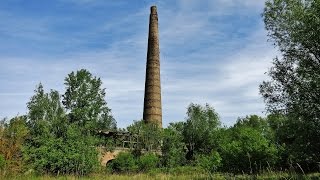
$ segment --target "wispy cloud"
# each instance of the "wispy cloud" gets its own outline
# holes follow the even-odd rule
[[[47,90],[56,89],[63,93],[64,89],[63,80],[68,73],[83,68],[90,70],[93,74],[102,78],[104,86],[107,90],[107,101],[120,127],[124,127],[136,120],[142,118],[144,83],[147,42],[147,33],[150,2],[145,2],[135,6],[127,2],[108,6],[106,2],[89,0],[74,1],[60,0],[62,4],[78,3],[76,7],[72,7],[75,14],[52,14],[46,18],[36,17],[22,17],[21,13],[0,14],[0,19],[10,19],[2,22],[2,25],[8,24],[8,26],[0,28],[0,37],[8,39],[14,36],[14,40],[6,40],[13,46],[20,46],[15,50],[23,53],[1,53],[0,60],[1,66],[0,77],[0,117],[13,116],[18,113],[22,114],[26,112],[26,103],[31,96],[36,85],[41,81]],[[166,126],[169,122],[183,120],[185,116],[186,108],[190,102],[203,104],[207,102],[215,107],[224,124],[230,125],[240,116],[244,116],[248,114],[262,114],[264,104],[258,93],[258,85],[266,77],[264,74],[270,65],[270,61],[275,53],[271,45],[267,43],[260,16],[264,1],[245,0],[185,1],[157,1],[159,18],[163,98],[163,122]],[[88,14],[78,12],[89,12],[96,10],[93,18],[87,18]],[[28,44],[22,45],[18,42],[32,42],[32,46],[28,49]],[[7,46],[1,45],[0,52],[9,50]],[[63,27],[70,27],[72,31],[67,29],[63,31]],[[111,11],[110,6],[116,9]],[[79,21],[73,22],[72,18]],[[27,33],[22,32],[27,29]]]

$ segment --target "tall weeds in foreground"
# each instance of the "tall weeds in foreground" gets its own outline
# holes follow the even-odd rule
[[[8,177],[0,176],[0,180],[51,180],[55,179],[62,180],[74,180],[78,179],[83,180],[101,180],[105,179],[112,180],[136,180],[145,179],[174,180],[183,180],[188,179],[203,180],[210,179],[221,180],[225,179],[234,180],[234,179],[239,180],[253,179],[262,180],[307,180],[315,180],[320,179],[320,173],[306,174],[306,175],[294,173],[280,172],[271,172],[263,174],[255,175],[248,175],[244,174],[242,175],[238,175],[223,173],[216,173],[210,175],[202,171],[191,173],[186,171],[185,173],[181,172],[169,172],[165,173],[155,169],[155,170],[148,173],[124,174],[113,174],[105,173],[91,174],[87,176],[81,177],[73,175],[59,176],[53,176],[47,175],[39,176],[31,174],[27,175],[21,174],[17,176],[6,176]]]

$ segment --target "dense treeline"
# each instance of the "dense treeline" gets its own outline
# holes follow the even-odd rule
[[[284,147],[277,141],[276,128],[282,121],[281,116],[271,115],[266,118],[253,115],[238,119],[236,124],[231,127],[221,127],[218,115],[213,108],[208,105],[203,106],[195,104],[191,104],[188,108],[186,121],[180,122],[172,123],[166,128],[157,130],[156,126],[148,125],[144,127],[139,131],[141,136],[150,137],[150,134],[144,134],[145,131],[160,131],[154,134],[157,138],[162,140],[162,145],[149,150],[148,154],[138,154],[134,152],[128,153],[122,153],[108,165],[112,172],[141,172],[141,166],[139,165],[142,157],[146,161],[150,160],[148,167],[157,167],[166,172],[172,168],[181,167],[193,167],[198,168],[210,173],[219,172],[233,173],[237,174],[246,173],[255,173],[285,170],[289,170],[290,162],[284,160],[285,157],[283,153]],[[157,150],[158,147],[161,151],[161,155],[158,155],[151,150]]]
[[[297,164],[290,158],[291,154],[287,151],[285,142],[282,142],[282,137],[290,135],[281,128],[287,119],[282,115],[270,115],[266,118],[253,115],[238,119],[235,125],[231,127],[222,127],[218,115],[213,108],[208,105],[203,106],[191,103],[187,110],[187,116],[185,121],[171,123],[167,128],[161,129],[151,124],[145,124],[141,121],[133,123],[126,130],[139,135],[143,138],[143,148],[138,146],[131,152],[118,154],[118,158],[107,164],[108,172],[126,173],[131,172],[146,172],[157,168],[162,172],[167,172],[178,167],[191,167],[211,173],[217,172],[238,173],[257,173],[268,171],[293,170]],[[28,116],[23,116],[11,119],[9,123],[1,122],[1,153],[0,164],[2,168],[8,171],[22,171],[32,170],[42,174],[86,174],[98,170],[98,156],[96,146],[106,143],[90,129],[84,130],[85,126],[71,123],[71,115],[66,113],[60,102],[57,92],[45,93],[41,84],[28,104],[29,112]],[[116,127],[109,113],[109,118],[100,121],[108,123],[107,129],[112,129]],[[161,155],[153,152],[160,151]],[[141,153],[143,149],[148,153]],[[82,70],[77,73],[85,72]]]
[[[320,130],[320,35],[320,2],[315,0],[267,0],[263,15],[264,21],[270,38],[279,50],[281,56],[274,59],[273,66],[269,72],[270,80],[263,82],[260,86],[260,92],[266,102],[268,113],[267,117],[260,117],[256,115],[249,115],[238,119],[232,127],[222,127],[218,113],[209,105],[189,104],[185,121],[170,123],[167,128],[159,129],[154,124],[144,124],[142,120],[136,122],[124,129],[118,129],[105,100],[105,89],[101,88],[102,84],[101,80],[84,69],[70,73],[65,80],[66,91],[62,94],[54,90],[45,93],[42,83],[38,85],[33,96],[27,104],[28,114],[8,120],[4,118],[0,123],[0,174],[20,173],[55,174],[69,174],[84,175],[97,171],[102,171],[112,173],[129,173],[155,171],[165,172],[178,171],[192,172],[196,171],[210,174],[217,172],[240,174],[244,173],[251,174],[276,171],[295,172],[299,173],[316,172],[320,171]],[[116,143],[98,135],[99,130],[110,130],[127,131],[139,136],[139,142],[131,152],[120,153],[116,159],[108,163],[106,169],[99,166],[98,147],[104,146],[112,150]]]

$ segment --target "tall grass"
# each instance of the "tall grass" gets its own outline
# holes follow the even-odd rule
[[[122,174],[116,175],[118,174],[93,174],[89,176],[84,177],[72,176],[50,176],[46,175],[42,176],[28,175],[26,176],[22,175],[16,176],[0,177],[1,180],[42,180],[51,180],[55,179],[60,180],[102,180],[106,179],[111,180],[138,180],[143,179],[176,180],[194,179],[197,180],[214,179],[221,180],[225,179],[234,180],[257,179],[258,180],[274,180],[272,179],[279,180],[277,179],[284,180],[291,180],[295,179],[300,180],[316,180],[320,179],[320,173],[317,173],[305,175],[282,173],[270,172],[272,173],[257,175],[241,175],[223,174],[217,173],[212,175],[200,173],[196,174],[171,174],[167,173],[149,174],[128,174],[126,175]]]

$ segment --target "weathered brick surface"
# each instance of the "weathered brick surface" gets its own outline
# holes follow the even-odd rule
[[[162,114],[161,93],[160,70],[160,59],[159,42],[158,23],[158,19],[157,10],[156,6],[152,6],[151,9],[149,26],[148,47],[147,57],[146,70],[145,90],[144,103],[144,107],[143,118],[146,123],[150,123],[151,122],[155,123],[160,127],[162,127]]]

